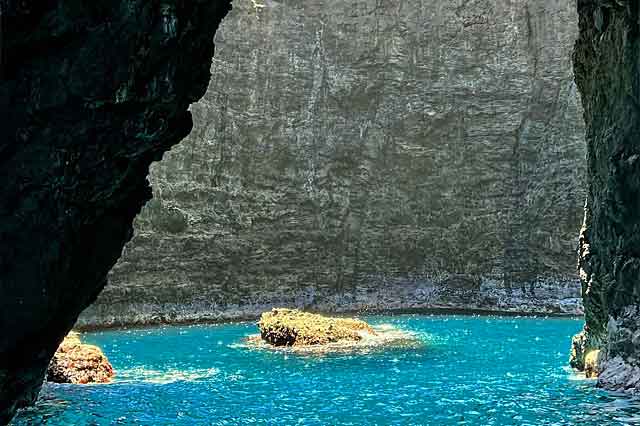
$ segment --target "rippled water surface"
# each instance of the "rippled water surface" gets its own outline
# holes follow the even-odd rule
[[[257,332],[254,324],[176,327],[85,334],[85,341],[102,346],[119,374],[115,384],[90,386],[50,385],[45,387],[41,401],[36,407],[20,414],[14,425],[236,425],[259,424],[282,425],[602,425],[640,424],[640,403],[595,389],[593,382],[577,378],[566,368],[570,337],[581,328],[578,320],[444,316],[369,317],[373,324],[389,324],[415,333],[424,344],[419,347],[389,349],[363,354],[304,355],[247,348],[240,343],[245,336]]]

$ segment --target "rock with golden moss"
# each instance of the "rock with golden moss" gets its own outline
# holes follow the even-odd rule
[[[78,334],[72,332],[66,337],[59,347],[50,363],[47,373],[47,380],[51,382],[60,383],[82,384],[95,383],[109,383],[114,376],[114,372],[113,368],[104,354],[101,349],[95,346],[82,343]]]
[[[358,342],[366,336],[373,336],[377,335],[376,331],[364,321],[353,319],[334,318],[288,309],[279,308],[262,314],[261,318],[258,324],[261,332],[261,338],[270,344],[276,346],[301,346],[324,345],[339,342]]]
[[[584,364],[584,373],[587,378],[596,378],[599,376],[601,368],[600,367],[602,360],[602,354],[601,350],[591,350],[586,354]]]

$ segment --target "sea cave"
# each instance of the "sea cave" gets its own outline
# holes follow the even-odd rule
[[[640,168],[640,6],[636,0],[455,0],[307,0],[108,0],[97,2],[62,0],[0,0],[0,424],[95,425],[272,425],[636,424],[640,407]]]

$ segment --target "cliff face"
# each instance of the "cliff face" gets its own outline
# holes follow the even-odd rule
[[[218,33],[212,80],[205,98],[193,107],[195,131],[151,170],[155,195],[136,222],[137,234],[110,277],[110,286],[81,319],[85,324],[249,316],[275,305],[305,306],[326,310],[439,306],[548,312],[578,312],[579,287],[575,273],[575,249],[584,203],[584,141],[579,102],[573,82],[570,57],[577,31],[575,6],[570,2],[516,0],[448,2],[437,0],[344,1],[340,0],[272,1],[239,0]]]
[[[576,79],[584,100],[585,119],[587,126],[588,160],[588,195],[584,225],[580,240],[580,270],[586,317],[585,335],[581,340],[587,351],[596,348],[603,350],[600,385],[617,389],[635,389],[640,388],[640,193],[640,100],[640,43],[638,2],[622,0],[616,2],[579,0],[580,34],[574,55]],[[573,363],[580,368],[584,361],[581,356]]]
[[[132,220],[152,194],[146,178],[150,164],[189,133],[193,122],[187,106],[204,94],[209,80],[214,31],[229,7],[229,0],[158,1],[114,0],[94,2],[5,0],[0,3],[0,331],[0,425],[8,421],[16,408],[32,402],[38,393],[49,359],[82,310],[94,299],[105,284],[107,274],[132,234]]]

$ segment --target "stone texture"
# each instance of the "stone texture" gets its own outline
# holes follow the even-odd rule
[[[274,346],[297,346],[324,345],[341,341],[357,342],[361,340],[365,334],[376,336],[374,329],[362,320],[346,318],[335,318],[289,309],[278,308],[262,314],[258,326],[263,340]]]
[[[594,378],[598,377],[601,371],[602,357],[602,350],[592,350],[586,354],[584,358],[584,373],[587,378]]]
[[[603,364],[599,384],[607,388],[627,390],[637,389],[640,375],[640,315],[638,308],[640,301],[640,197],[640,104],[640,65],[639,6],[637,1],[625,0],[609,1],[578,0],[580,34],[574,55],[576,79],[584,101],[588,155],[588,195],[583,228],[580,239],[580,271],[586,319],[585,333],[586,349],[603,349]]]
[[[575,250],[585,197],[584,130],[571,69],[571,51],[578,30],[575,4],[553,0],[514,0],[449,2],[438,0],[364,0],[262,1],[238,0],[217,35],[217,53],[206,98],[192,107],[196,129],[151,170],[155,195],[136,222],[136,235],[110,277],[110,285],[81,321],[86,325],[255,317],[274,306],[305,307],[323,311],[440,307],[549,313],[562,312],[580,313],[579,286],[575,272]]]
[[[580,371],[585,371],[585,358],[588,350],[587,345],[587,334],[585,330],[573,336],[571,344],[570,360],[569,361],[571,367]]]
[[[56,351],[47,369],[46,380],[50,382],[76,384],[103,383],[110,383],[115,374],[112,366],[100,348],[95,346],[82,343],[78,334],[73,332],[67,335]]]
[[[1,0],[0,5],[0,330],[0,425],[9,421],[16,408],[33,402],[38,393],[50,359],[82,310],[93,301],[106,282],[106,276],[132,234],[132,221],[144,203],[152,196],[146,177],[149,165],[190,132],[193,123],[187,106],[204,94],[209,80],[214,31],[230,5],[227,0],[155,1],[142,0],[64,1]]]
[[[640,387],[640,367],[635,363],[630,363],[626,361],[620,356],[615,356],[614,358],[607,360],[603,367],[603,370],[598,377],[598,385],[607,389],[626,392],[632,394],[638,394]]]
[[[330,353],[370,353],[375,350],[382,350],[386,348],[410,347],[416,349],[421,347],[425,344],[413,333],[398,329],[386,324],[371,326],[365,322],[356,318],[349,318],[333,317],[300,311],[295,309],[276,308],[262,314],[258,323],[260,334],[248,336],[243,343],[250,347],[263,350],[274,350],[299,353],[307,355],[318,355],[323,356]]]

